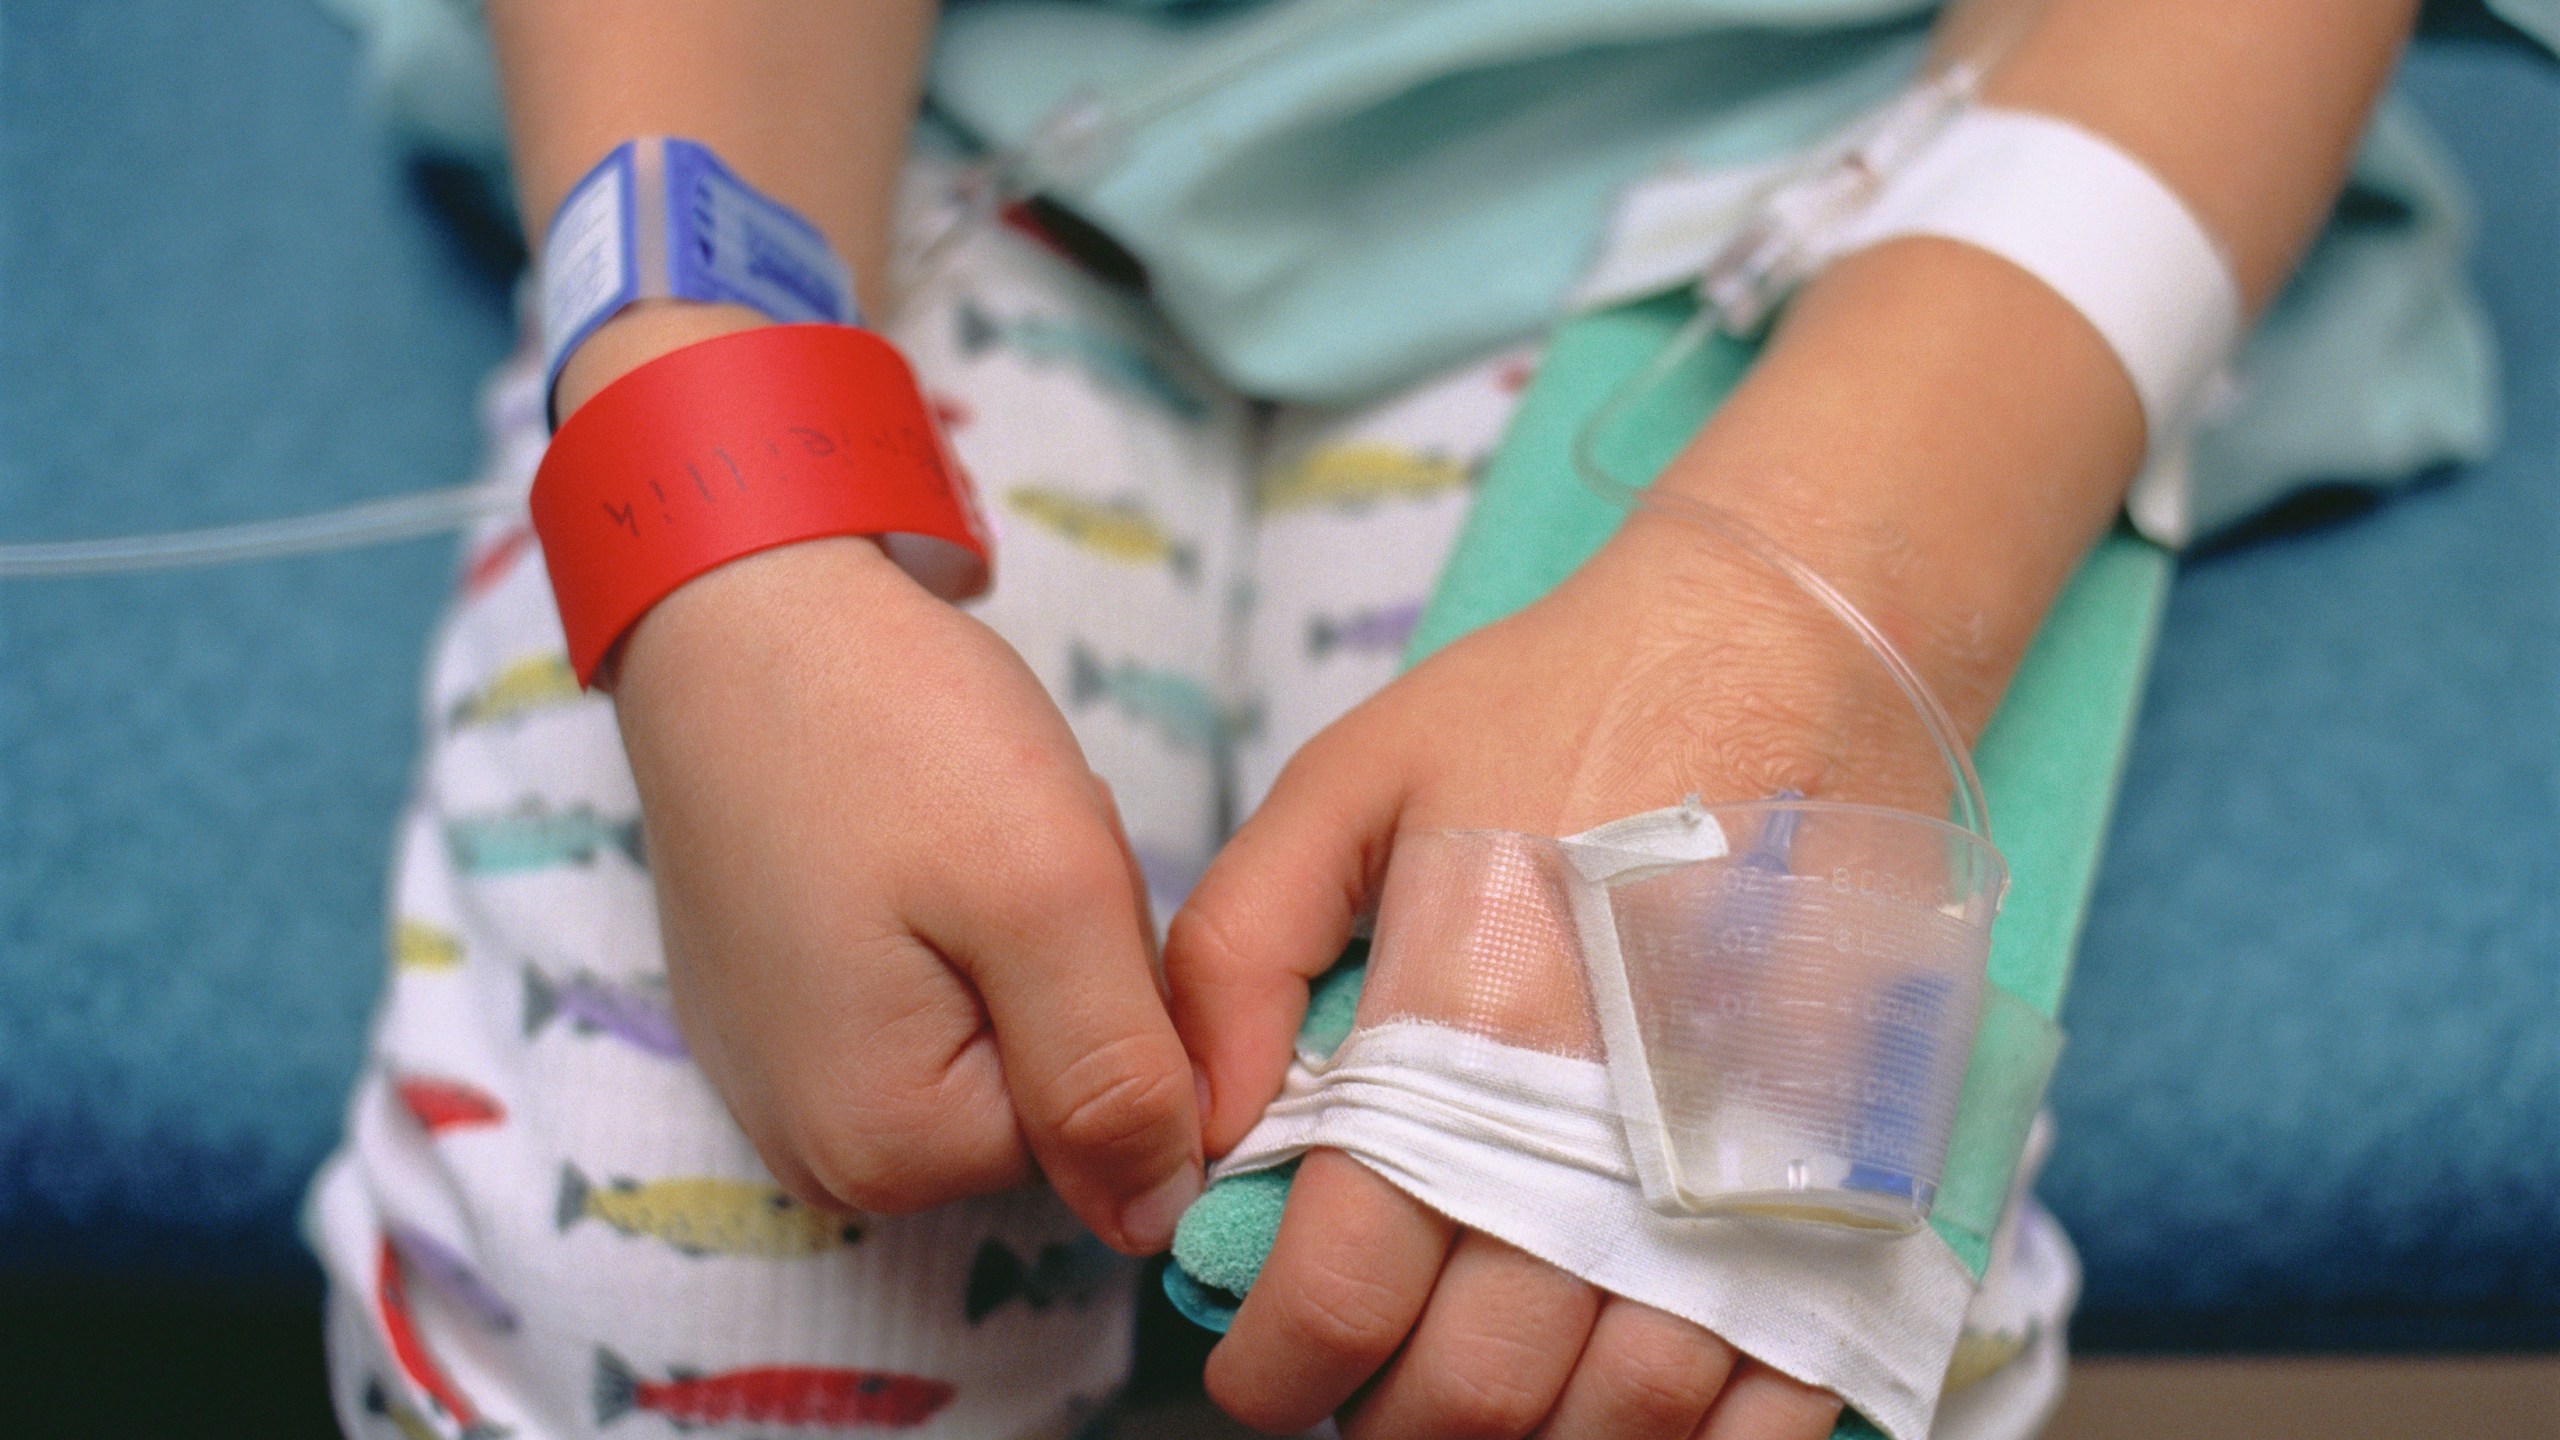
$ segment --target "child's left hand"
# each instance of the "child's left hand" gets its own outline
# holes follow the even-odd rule
[[[1944,804],[1944,776],[1908,708],[1873,661],[1784,580],[1690,526],[1641,517],[1551,597],[1437,654],[1306,745],[1173,921],[1166,956],[1175,1020],[1202,1076],[1209,1152],[1229,1150],[1279,1089],[1311,978],[1329,968],[1375,893],[1399,830],[1489,827],[1555,836],[1698,794],[1710,802],[1761,798],[1781,790],[1927,807]],[[1486,1235],[1461,1229],[1345,1156],[1319,1150],[1300,1167],[1273,1252],[1206,1373],[1211,1396],[1241,1421],[1276,1432],[1306,1428],[1368,1387],[1344,1419],[1350,1440],[1447,1435],[1601,1437],[1617,1440],[1821,1440],[1841,1410],[1838,1399],[1743,1357],[1702,1327],[1602,1291]]]

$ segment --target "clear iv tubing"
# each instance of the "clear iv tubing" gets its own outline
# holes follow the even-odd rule
[[[1628,484],[1611,475],[1595,454],[1599,437],[1719,330],[1716,311],[1702,307],[1645,369],[1592,415],[1573,438],[1572,460],[1580,480],[1605,499],[1622,507],[1679,519],[1707,530],[1781,574],[1847,627],[1883,667],[1914,710],[1954,781],[1954,823],[1989,842],[1988,805],[1965,743],[1933,689],[1869,617],[1817,571],[1734,512],[1682,495]]]
[[[1877,625],[1821,574],[1738,514],[1701,500],[1620,479],[1599,457],[1601,443],[1634,406],[1651,394],[1718,332],[1746,336],[1758,331],[1782,296],[1829,260],[1819,242],[1829,228],[1862,209],[1895,171],[1978,94],[1987,65],[1959,60],[1940,69],[1841,143],[1826,146],[1761,190],[1752,220],[1706,264],[1695,285],[1699,308],[1650,361],[1582,423],[1570,443],[1572,465],[1585,486],[1613,504],[1689,522],[1708,531],[1784,576],[1849,629],[1888,673],[1917,716],[1953,780],[1953,822],[1990,844],[1988,805],[1966,743],[1932,688]]]
[[[195,529],[81,540],[0,544],[0,579],[62,578],[259,561],[411,539],[457,530],[522,503],[522,484],[492,481],[408,494],[307,515]]]

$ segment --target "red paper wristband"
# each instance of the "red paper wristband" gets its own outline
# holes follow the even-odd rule
[[[751,329],[698,342],[632,370],[587,401],[555,435],[535,477],[530,501],[577,677],[585,685],[624,634],[658,601],[694,577],[740,556],[802,540],[847,535],[879,536],[892,558],[945,599],[965,598],[984,589],[991,568],[988,535],[964,475],[951,458],[909,366],[892,346],[867,330],[811,323]]]

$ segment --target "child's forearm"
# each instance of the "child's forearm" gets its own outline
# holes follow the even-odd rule
[[[492,0],[489,19],[504,86],[521,212],[533,241],[570,186],[613,146],[640,134],[682,135],[708,144],[753,184],[809,217],[853,267],[866,310],[882,306],[890,216],[935,7],[930,0],[865,0],[858,4],[811,4],[788,0]],[[688,342],[759,322],[740,307],[657,302],[635,306],[587,340],[562,375],[558,400],[562,416],[624,371]]]
[[[2131,380],[2088,322],[2042,283],[1985,251],[1924,237],[1890,242],[1837,263],[1799,296],[1751,377],[1661,482],[1751,516],[1868,607],[1938,686],[1962,725],[1978,730],[2074,563],[2115,515],[2146,441]],[[1988,82],[1987,100],[2073,120],[2131,152],[2177,192],[2231,257],[2246,305],[2262,307],[2324,215],[2415,8],[2404,0],[2251,0],[2052,0]],[[1652,540],[1670,551],[1687,537]]]

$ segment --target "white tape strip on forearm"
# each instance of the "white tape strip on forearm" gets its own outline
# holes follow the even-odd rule
[[[1904,236],[1935,236],[1970,244],[2004,258],[2041,280],[2089,320],[2121,361],[2140,399],[2154,460],[2183,445],[2198,397],[2230,361],[2240,336],[2241,302],[2233,271],[2215,242],[2176,193],[2124,149],[2085,129],[2058,119],[2013,110],[1973,107],[1960,115],[1885,183],[1876,200],[1827,247],[1835,257]]]

